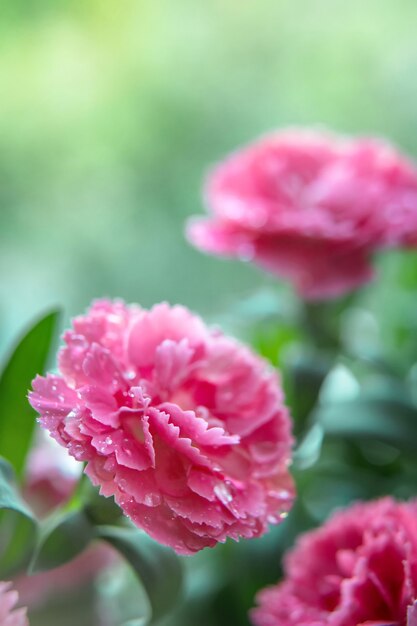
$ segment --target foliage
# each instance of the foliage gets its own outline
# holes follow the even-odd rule
[[[54,338],[59,313],[55,311],[48,314],[36,323],[22,338],[5,365],[0,377],[0,454],[8,459],[13,465],[20,477],[23,473],[25,460],[30,447],[35,426],[35,418],[36,414],[27,402],[26,395],[33,379],[37,374],[45,371],[51,344]]]
[[[377,281],[338,306],[303,309],[288,290],[243,264],[206,258],[186,245],[182,232],[183,219],[199,210],[201,181],[208,166],[230,150],[270,128],[290,124],[325,124],[343,132],[383,134],[416,155],[415,21],[417,5],[409,0],[400,7],[389,0],[339,4],[329,0],[314,0],[307,11],[302,0],[197,3],[186,0],[129,0],[116,8],[113,0],[39,1],[5,0],[0,28],[1,109],[0,124],[0,266],[4,268],[0,285],[0,347],[4,352],[29,319],[59,300],[67,316],[78,313],[93,298],[108,294],[146,305],[165,299],[190,305],[247,341],[282,372],[287,399],[295,420],[296,452],[293,469],[300,497],[285,523],[260,540],[220,546],[184,560],[186,598],[159,622],[168,626],[248,626],[247,612],[258,589],[279,579],[282,554],[304,530],[321,523],[335,507],[388,493],[405,498],[417,495],[416,427],[417,337],[417,255],[412,251],[389,252],[377,261]],[[118,533],[130,535],[113,503],[81,487],[69,504],[45,522],[36,519],[19,492],[36,419],[25,398],[32,377],[44,369],[57,318],[53,312],[30,328],[0,367],[0,488],[0,580],[24,571],[37,554],[37,567],[61,564],[95,537],[107,532],[115,546]],[[71,595],[59,599],[59,613],[49,606],[31,611],[32,623],[53,626],[68,619],[82,626],[91,626],[96,597],[107,595],[111,579],[84,589],[85,606]],[[148,619],[148,600],[139,594],[135,574],[113,591],[122,604],[133,595]],[[178,579],[171,590],[161,588],[160,595],[171,606]],[[149,549],[143,537],[135,535],[134,550]],[[324,319],[331,333],[323,337]],[[140,561],[139,578],[147,561]]]
[[[28,573],[35,574],[59,567],[70,561],[86,549],[92,541],[104,540],[115,548],[124,556],[145,592],[139,595],[139,602],[134,603],[133,614],[128,617],[124,614],[120,622],[129,626],[137,626],[155,622],[175,605],[182,589],[182,569],[179,560],[174,553],[155,544],[135,529],[126,526],[117,506],[101,498],[93,488],[86,486],[82,477],[70,501],[43,521],[37,518],[22,498],[12,465],[0,457],[0,580],[28,568]],[[24,467],[24,462],[29,451],[35,421],[32,409],[27,409],[26,390],[37,369],[43,371],[52,343],[57,314],[53,312],[36,323],[21,339],[8,361],[0,381],[4,402],[0,424],[2,428],[1,451],[6,453],[10,450],[9,458],[21,472]],[[104,525],[110,521],[120,526]],[[132,618],[141,614],[141,621]]]

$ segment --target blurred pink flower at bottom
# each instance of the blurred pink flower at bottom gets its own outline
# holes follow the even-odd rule
[[[11,583],[5,582],[0,582],[0,626],[28,626],[29,622],[28,622],[25,608],[15,608],[18,602],[19,598],[17,591],[16,591],[11,588]]]
[[[357,504],[335,514],[323,527],[307,533],[299,539],[295,547],[287,556],[284,563],[285,577],[283,582],[263,590],[257,595],[258,607],[251,612],[253,624],[259,626],[417,626],[417,500],[401,503],[387,497],[378,501]]]

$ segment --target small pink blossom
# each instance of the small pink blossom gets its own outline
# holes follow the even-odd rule
[[[22,608],[17,609],[15,608],[18,602],[18,593],[11,589],[11,583],[5,582],[0,582],[0,626],[28,626],[29,623],[26,614],[26,609]]]
[[[189,554],[230,538],[259,536],[267,530],[268,524],[278,523],[291,507],[294,491],[288,469],[292,441],[289,418],[277,374],[247,348],[216,330],[208,329],[200,318],[180,306],[157,305],[149,311],[119,302],[98,301],[85,315],[74,320],[73,328],[64,334],[65,345],[59,355],[59,374],[35,379],[29,401],[40,414],[41,423],[76,459],[87,463],[85,471],[104,496],[113,496],[126,515],[158,541],[173,547],[179,554]]]
[[[47,606],[50,601],[60,595],[64,595],[69,598],[79,597],[79,590],[92,581],[101,573],[119,562],[119,555],[111,548],[103,543],[94,543],[70,561],[53,569],[31,575],[23,574],[18,576],[14,579],[13,584],[22,602],[30,611],[42,607]]]
[[[285,559],[285,581],[259,592],[257,599],[259,607],[252,611],[253,624],[259,626],[417,626],[416,596],[417,592],[417,500],[406,503],[399,503],[387,497],[378,501],[358,504],[335,514],[323,527],[305,534]]]
[[[51,513],[55,508],[62,505],[69,500],[77,484],[82,471],[80,464],[66,454],[59,445],[47,435],[44,431],[40,431],[28,457],[23,488],[23,496],[38,517],[44,517]]]
[[[64,450],[42,431],[39,435],[36,442],[29,455],[23,491],[24,497],[38,517],[45,517],[57,507],[67,502],[76,486],[81,472],[81,466],[72,458],[65,454]],[[100,572],[114,563],[116,559],[116,553],[110,547],[103,543],[97,543],[90,546],[70,562],[48,571],[30,575],[21,574],[13,580],[13,586],[17,591],[22,602],[30,610],[46,604],[49,599],[64,591],[67,595],[71,590],[77,589],[89,582]]]
[[[211,217],[193,219],[188,226],[188,237],[195,246],[209,253],[250,260],[279,277],[290,280],[302,296],[309,299],[324,299],[340,296],[368,282],[373,276],[371,261],[372,253],[382,248],[417,246],[417,169],[385,142],[370,138],[350,139],[325,133],[299,130],[290,130],[269,135],[229,157],[215,169],[208,178],[206,197]]]

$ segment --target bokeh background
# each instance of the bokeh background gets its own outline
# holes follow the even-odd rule
[[[0,354],[4,355],[22,328],[50,307],[61,306],[66,320],[85,309],[91,299],[104,296],[119,297],[148,306],[162,300],[181,302],[254,342],[257,348],[276,363],[280,345],[291,341],[291,329],[277,335],[276,328],[248,329],[260,311],[266,315],[294,300],[290,291],[249,265],[206,257],[189,247],[182,232],[186,218],[203,210],[202,183],[208,167],[238,146],[271,129],[292,125],[323,125],[344,133],[384,135],[411,155],[417,157],[417,5],[415,0],[264,0],[213,0],[204,3],[193,0],[2,0],[0,18]],[[304,494],[293,523],[261,540],[204,552],[186,565],[192,571],[188,604],[166,623],[184,626],[245,625],[255,591],[279,575],[279,555],[301,529],[323,520],[333,506],[395,490],[401,482],[400,495],[410,495],[416,482],[416,466],[401,462],[394,447],[342,447],[337,443],[327,445],[320,468],[299,482]],[[360,294],[344,329],[360,347],[370,343],[407,371],[417,359],[417,328],[414,303],[417,291],[417,261],[414,253],[391,252],[376,261],[382,278]],[[92,626],[86,611],[76,619],[81,626]],[[60,624],[72,616],[60,612]]]
[[[411,154],[417,154],[417,39],[415,33],[417,6],[413,0],[353,0],[347,3],[340,0],[213,0],[204,3],[193,0],[71,0],[3,0],[0,21],[0,345],[2,349],[23,324],[49,306],[60,304],[68,317],[84,309],[92,298],[105,295],[149,305],[162,299],[184,303],[205,314],[216,314],[267,279],[257,271],[240,263],[207,258],[188,247],[183,235],[183,223],[187,216],[202,210],[201,188],[205,170],[228,151],[270,129],[288,125],[323,124],[341,132],[385,134]]]

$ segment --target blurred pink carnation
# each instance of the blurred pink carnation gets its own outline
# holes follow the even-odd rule
[[[0,626],[28,626],[29,623],[26,616],[26,609],[21,608],[17,609],[15,608],[18,601],[18,593],[11,589],[11,583],[5,582],[0,582]]]
[[[357,504],[336,514],[321,528],[305,534],[285,559],[286,578],[283,582],[260,592],[257,599],[260,606],[252,611],[253,623],[258,626],[417,626],[417,611],[415,603],[417,592],[417,500],[399,504],[389,497],[374,502]]]
[[[23,492],[24,497],[38,517],[44,517],[52,512],[57,507],[68,501],[78,482],[82,471],[81,465],[73,459],[67,456],[60,446],[43,431],[36,434],[37,438],[28,456]]]
[[[76,486],[81,473],[81,466],[73,459],[67,456],[60,446],[42,431],[29,455],[23,492],[25,499],[29,504],[38,517],[44,517],[51,513],[55,508],[67,502]],[[19,575],[14,579],[13,584],[23,603],[30,610],[45,604],[49,599],[61,594],[67,595],[93,579],[104,568],[113,564],[116,558],[115,551],[102,542],[90,546],[73,560],[55,569],[31,575]]]
[[[267,136],[227,158],[209,175],[206,194],[211,217],[193,219],[188,225],[188,237],[193,244],[206,252],[249,260],[278,276],[291,281],[302,296],[309,299],[325,299],[339,296],[360,286],[372,278],[371,256],[374,251],[388,247],[417,246],[417,169],[385,142],[370,138],[352,139],[314,131],[288,130]]]
[[[259,536],[266,531],[268,523],[278,523],[290,508],[294,493],[292,480],[288,472],[291,445],[290,422],[277,375],[263,361],[237,342],[205,326],[201,319],[180,306],[157,305],[149,311],[119,302],[98,301],[85,316],[76,318],[71,329],[64,334],[65,346],[59,354],[59,374],[36,378],[29,402],[41,414],[40,422],[77,460],[88,462],[85,471],[106,497],[112,495],[128,516],[155,539],[174,548],[178,553],[189,554],[228,538]]]

